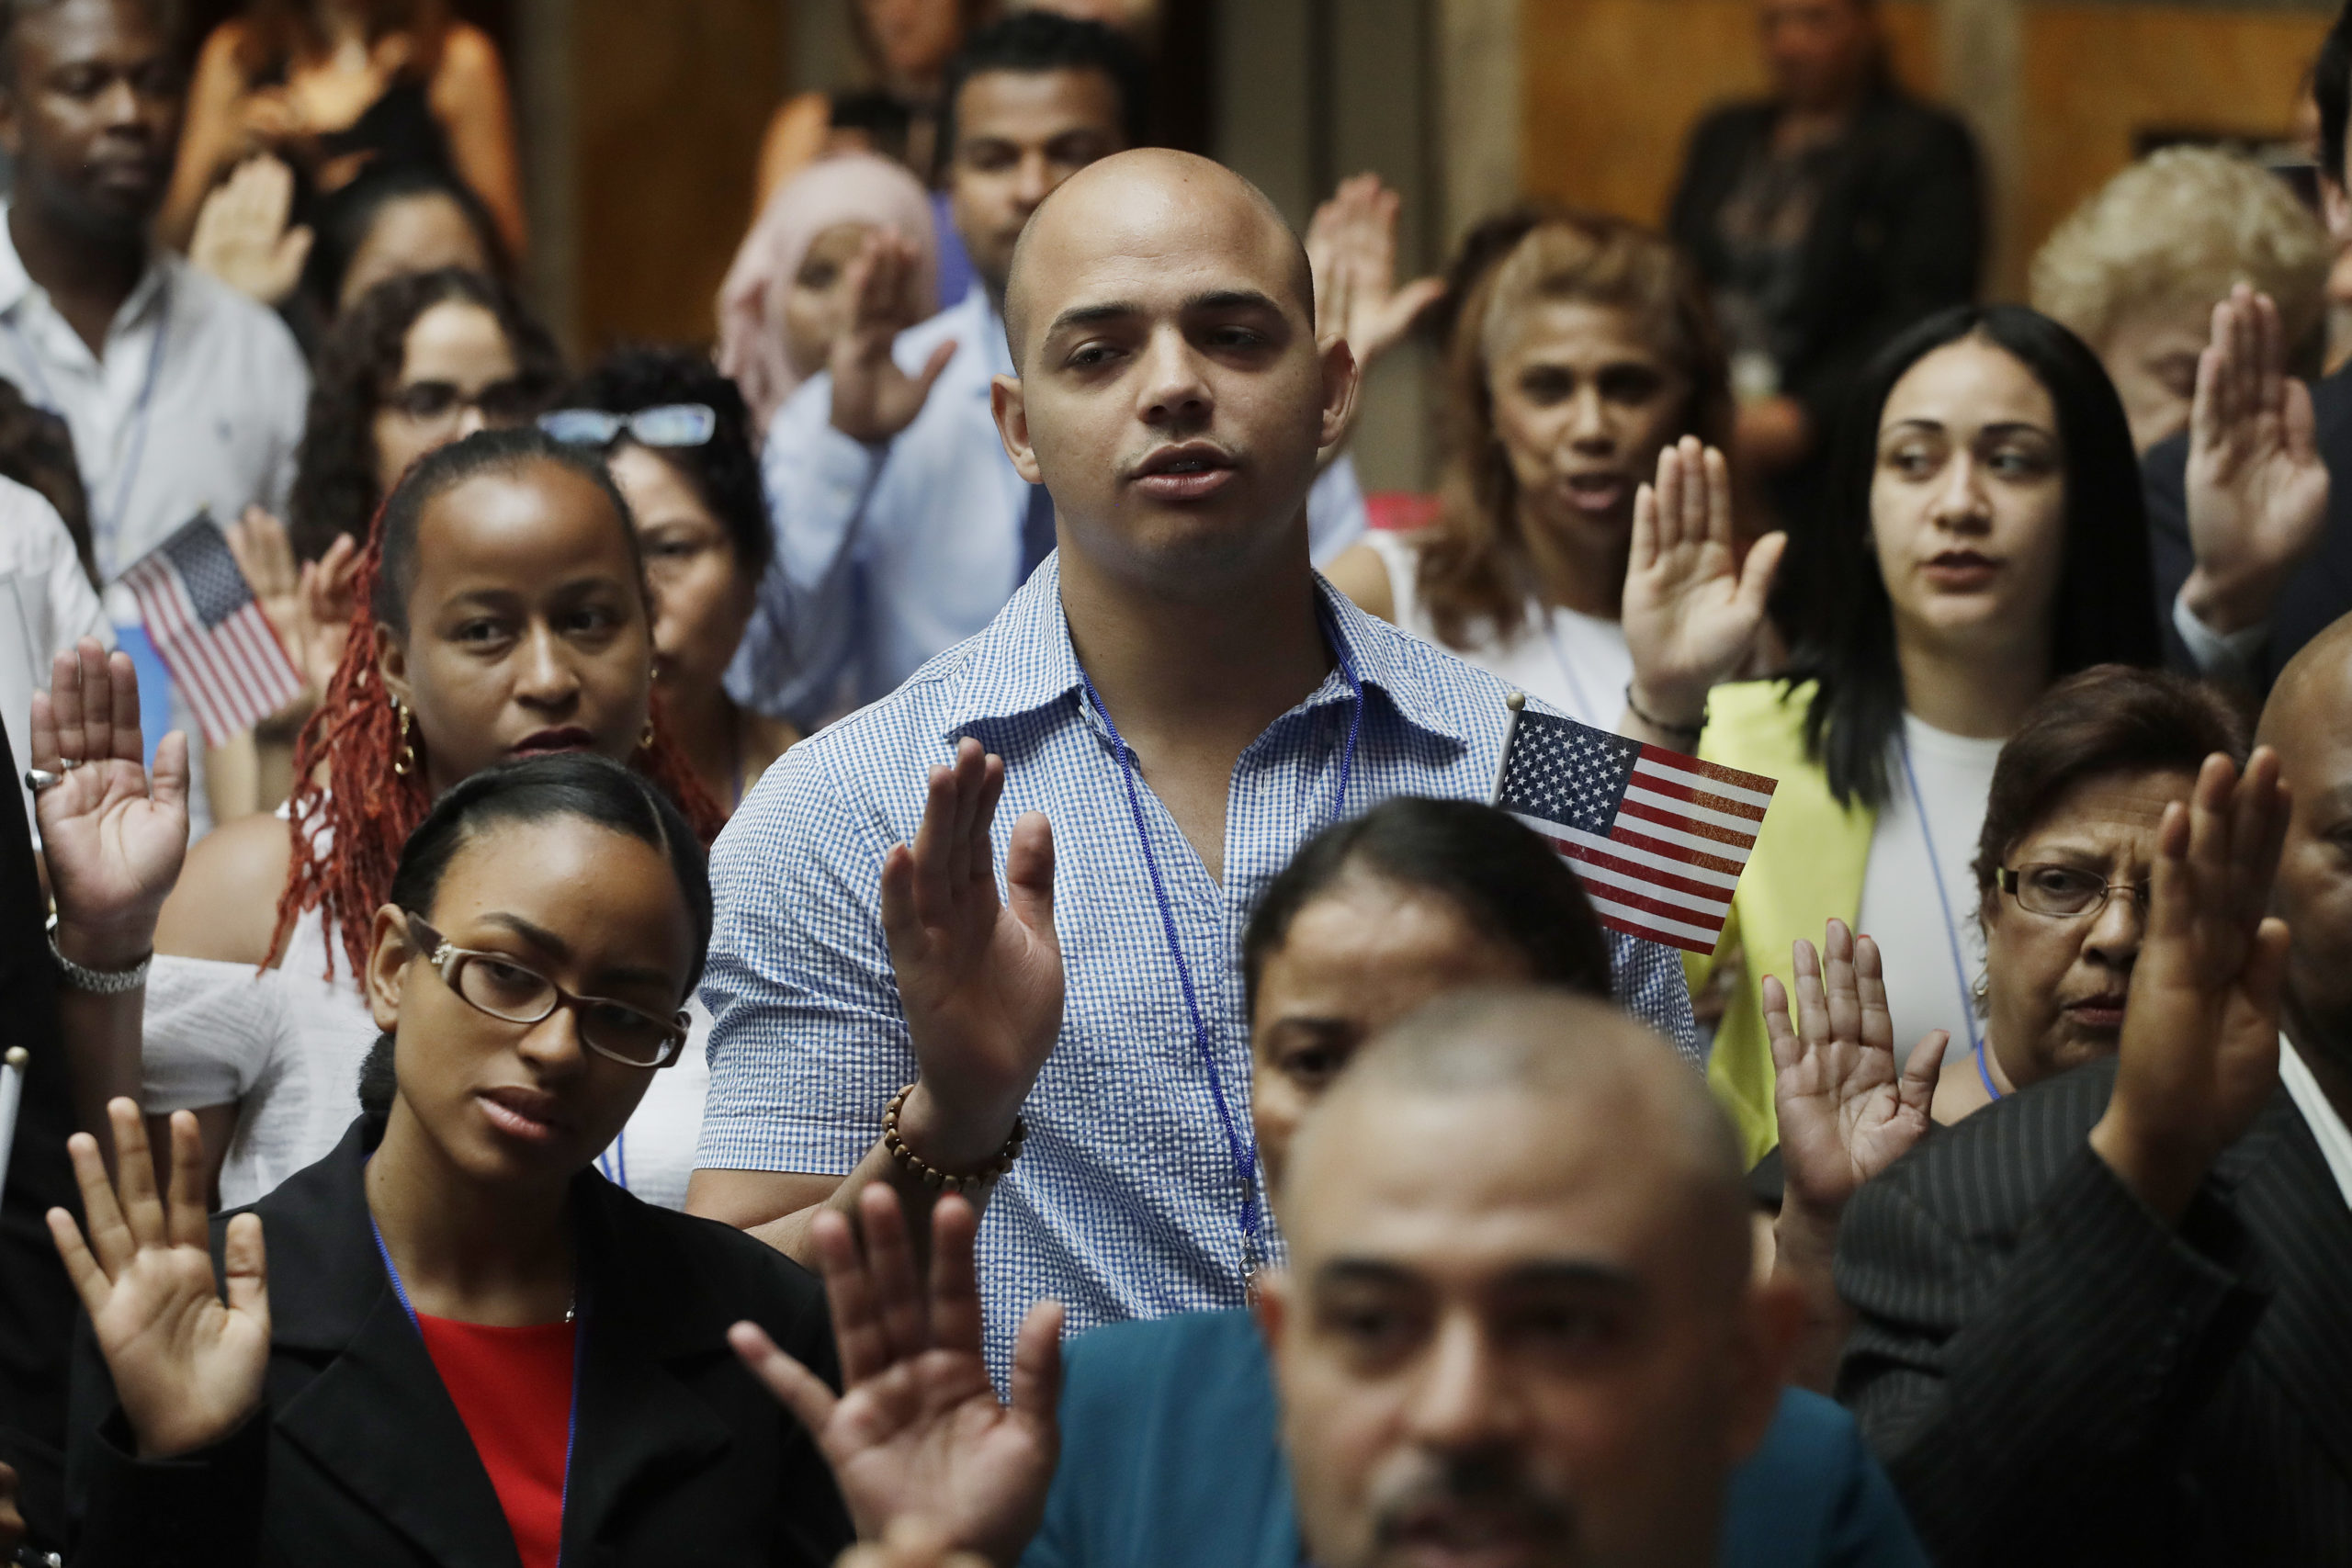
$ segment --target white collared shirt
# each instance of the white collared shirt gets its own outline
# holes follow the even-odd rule
[[[283,513],[311,388],[307,366],[290,333],[274,313],[161,249],[110,324],[102,355],[94,355],[21,264],[0,207],[0,373],[34,404],[62,416],[71,431],[89,503],[93,539],[101,577],[109,581],[202,508],[225,526],[253,504]]]
[[[2297,1108],[2307,1123],[2348,1206],[2352,1204],[2352,1132],[2321,1088],[2306,1064],[2282,1033],[2280,1040],[2279,1075]]]

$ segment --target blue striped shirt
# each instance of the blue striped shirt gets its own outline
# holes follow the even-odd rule
[[[1050,558],[984,631],[932,660],[895,693],[797,745],[768,773],[736,813],[712,856],[718,926],[701,994],[715,1020],[708,1048],[711,1077],[697,1162],[704,1168],[846,1174],[876,1143],[886,1101],[917,1075],[878,915],[882,861],[892,845],[914,840],[929,774],[968,735],[1005,759],[1006,783],[994,829],[1000,867],[1012,822],[1029,809],[1046,813],[1056,835],[1056,916],[1068,987],[1061,1034],[1023,1110],[1029,1143],[988,1204],[979,1240],[989,1360],[1001,1377],[1015,1327],[1031,1303],[1048,1295],[1065,1303],[1073,1331],[1107,1321],[1238,1304],[1243,1296],[1238,1184],[1138,845],[1115,751],[1084,695]],[[1338,670],[1242,752],[1230,784],[1222,883],[1211,877],[1163,806],[1138,779],[1144,811],[1227,1091],[1244,1116],[1251,1066],[1238,947],[1248,912],[1298,848],[1332,818],[1353,699]],[[1394,795],[1487,798],[1509,719],[1502,682],[1358,610],[1325,584],[1318,588],[1364,689],[1365,708],[1343,816]],[[1614,953],[1619,996],[1696,1061],[1690,1003],[1677,953],[1622,938]]]

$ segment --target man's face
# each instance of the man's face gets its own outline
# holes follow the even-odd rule
[[[1767,67],[1779,96],[1792,107],[1804,109],[1827,107],[1849,96],[1860,83],[1875,41],[1875,27],[1863,0],[1759,0],[1758,23]]]
[[[1050,487],[1065,542],[1105,570],[1175,592],[1216,592],[1303,542],[1303,507],[1320,448],[1339,437],[1352,404],[1356,376],[1343,343],[1317,346],[1295,241],[1274,218],[1222,176],[1110,178],[1057,200],[1024,253],[1014,325],[1021,335],[1021,379],[997,382],[997,414],[1017,468]]]
[[[1093,70],[1059,70],[1039,73],[992,71],[975,74],[963,85],[956,107],[956,135],[949,177],[953,220],[976,271],[994,297],[1001,299],[1015,244],[1037,206],[1076,171],[1125,147],[1119,91],[1109,76]]]
[[[30,12],[16,27],[14,73],[0,102],[0,142],[17,161],[17,180],[22,197],[85,228],[107,233],[140,230],[161,204],[172,172],[182,107],[183,82],[168,44],[148,8],[130,0],[66,0],[62,4]]]
[[[1713,1562],[1725,1475],[1758,1436],[1777,1392],[1770,1357],[1758,1355],[1739,1290],[1695,1240],[1688,1189],[1622,1130],[1642,1111],[1604,1094],[1582,1105],[1504,1093],[1417,1095],[1406,1090],[1363,1097],[1333,1109],[1351,1120],[1303,1142],[1283,1193],[1289,1269],[1271,1283],[1260,1308],[1276,1368],[1299,1517],[1309,1558],[1325,1568],[1385,1568],[1472,1562],[1492,1568],[1577,1564],[1697,1564]]]
[[[2291,937],[2288,987],[2289,1016],[2309,1045],[2335,1050],[2342,1065],[2352,1068],[2352,733],[2334,718],[2352,697],[2352,667],[2340,663],[2337,671],[2319,671],[2280,698],[2292,704],[2293,714],[2266,713],[2265,732],[2279,750],[2282,773],[2291,790],[2292,806],[2273,895],[2274,911],[2289,922]]]

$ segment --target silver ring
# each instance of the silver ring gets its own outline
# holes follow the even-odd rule
[[[24,774],[24,783],[28,791],[38,795],[62,783],[63,774],[39,769],[28,769]]]

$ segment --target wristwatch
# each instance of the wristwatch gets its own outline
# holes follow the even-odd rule
[[[52,911],[47,921],[47,941],[52,959],[64,980],[74,988],[97,995],[118,995],[140,988],[145,982],[153,957],[152,951],[130,968],[113,971],[96,970],[77,963],[63,955],[57,943],[58,916]]]

